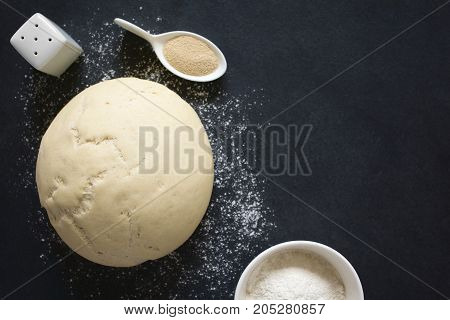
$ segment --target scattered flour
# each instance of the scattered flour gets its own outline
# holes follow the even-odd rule
[[[49,272],[60,272],[65,285],[75,298],[167,299],[184,298],[206,298],[210,299],[231,298],[239,276],[249,259],[267,247],[270,233],[276,227],[271,223],[273,211],[265,205],[265,189],[264,180],[249,170],[246,159],[238,154],[230,157],[226,148],[227,143],[236,144],[235,138],[248,124],[250,114],[255,113],[265,100],[263,91],[259,89],[248,89],[248,93],[236,96],[226,90],[218,83],[194,83],[185,81],[174,76],[162,67],[148,44],[132,35],[126,33],[111,22],[100,21],[94,10],[94,17],[82,26],[68,22],[65,27],[70,32],[76,30],[75,39],[83,45],[84,54],[59,80],[34,71],[31,67],[26,71],[21,89],[16,97],[23,105],[23,130],[22,143],[29,152],[23,154],[17,161],[16,172],[23,172],[17,181],[21,188],[33,188],[37,197],[29,200],[28,221],[36,239],[42,243],[42,251],[38,255],[42,260],[44,268],[71,252],[62,242],[49,223],[45,212],[38,203],[35,183],[34,170],[40,139],[56,114],[70,99],[85,88],[100,81],[118,77],[131,76],[158,82],[175,91],[195,108],[204,124],[210,139],[215,159],[215,182],[211,204],[200,226],[189,240],[178,250],[166,257],[131,268],[124,269],[110,268],[94,264],[74,254]],[[143,25],[155,25],[155,17],[151,21],[139,18]],[[222,134],[218,134],[217,125],[227,129]],[[157,17],[156,22],[161,22],[163,18]],[[167,30],[150,30],[156,33]],[[77,39],[76,34],[87,38]]]

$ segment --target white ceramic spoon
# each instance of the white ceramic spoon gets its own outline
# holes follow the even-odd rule
[[[119,18],[115,18],[114,22],[121,27],[148,41],[152,45],[153,49],[161,63],[162,63],[164,67],[174,74],[180,77],[191,81],[202,82],[206,82],[216,80],[224,74],[227,68],[226,60],[223,54],[217,46],[206,38],[194,33],[183,31],[177,31],[169,32],[157,35],[154,35],[127,21]],[[166,42],[171,39],[179,36],[190,36],[203,41],[209,45],[218,58],[218,67],[210,74],[203,76],[194,76],[185,74],[177,70],[173,67],[170,64],[166,59],[163,53],[163,49]]]

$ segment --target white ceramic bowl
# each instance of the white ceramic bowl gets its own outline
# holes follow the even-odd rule
[[[247,267],[242,274],[235,291],[235,299],[238,300],[245,299],[247,283],[254,269],[269,257],[277,253],[289,250],[305,250],[319,255],[329,262],[338,272],[343,282],[345,289],[346,300],[364,300],[364,296],[362,286],[359,278],[355,270],[345,257],[333,249],[329,247],[319,243],[308,241],[292,241],[276,245],[260,253]]]

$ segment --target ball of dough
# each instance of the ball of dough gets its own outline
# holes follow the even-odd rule
[[[82,256],[101,265],[123,267],[137,265],[145,261],[163,257],[177,248],[189,238],[200,222],[208,206],[213,186],[213,159],[210,145],[201,121],[192,107],[175,93],[160,84],[134,78],[121,78],[99,83],[86,89],[72,99],[59,113],[49,127],[42,139],[37,161],[36,178],[41,205],[46,209],[51,223],[65,243]]]

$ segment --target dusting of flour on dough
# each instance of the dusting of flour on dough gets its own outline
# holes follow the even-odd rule
[[[249,170],[247,160],[238,154],[230,163],[226,153],[224,140],[236,135],[249,124],[249,115],[256,112],[265,99],[263,90],[249,88],[246,94],[235,95],[221,87],[220,83],[193,83],[177,78],[163,68],[148,45],[133,35],[127,34],[111,22],[102,21],[94,12],[87,24],[82,26],[68,22],[65,27],[83,46],[84,54],[59,80],[42,74],[30,68],[26,70],[21,90],[15,96],[23,105],[23,135],[20,142],[30,151],[17,161],[17,171],[23,173],[17,183],[24,188],[33,188],[36,193],[36,199],[30,199],[29,210],[27,218],[36,239],[42,243],[42,252],[39,254],[44,268],[70,253],[70,249],[64,245],[49,223],[45,210],[40,208],[37,198],[34,171],[40,140],[48,126],[61,108],[74,96],[85,88],[100,81],[113,78],[131,76],[164,84],[191,104],[198,113],[208,133],[215,158],[215,178],[213,195],[207,212],[199,227],[188,241],[180,248],[166,257],[131,268],[111,268],[94,264],[74,254],[51,272],[59,272],[73,296],[79,298],[132,298],[148,299],[203,298],[208,299],[231,298],[239,276],[249,259],[267,247],[270,233],[275,227],[271,222],[272,211],[265,203],[265,181]],[[143,17],[138,25],[156,26],[154,32],[161,32],[167,19]],[[219,124],[227,128],[225,136],[217,134],[215,127]],[[89,37],[81,41],[77,36]]]

